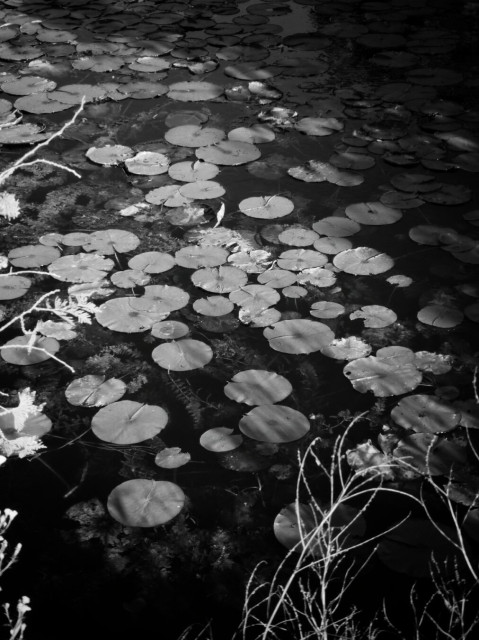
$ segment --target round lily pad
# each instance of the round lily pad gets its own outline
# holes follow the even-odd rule
[[[151,438],[155,436],[164,429],[168,421],[168,415],[164,409],[158,406],[149,405],[129,400],[121,400],[107,405],[101,409],[93,416],[91,424],[93,433],[101,440],[119,445],[128,445],[138,443]]]
[[[243,213],[249,217],[261,219],[273,219],[287,216],[294,210],[294,203],[290,200],[282,196],[273,195],[271,196],[263,196],[246,198],[239,203],[239,208]]]
[[[98,254],[105,255],[113,255],[116,253],[124,253],[135,250],[140,243],[140,239],[134,233],[119,229],[108,229],[96,231],[91,233],[88,242],[83,246],[86,251],[94,251]]]
[[[172,84],[169,87],[168,97],[172,99],[184,102],[195,101],[213,100],[221,95],[224,90],[222,86],[210,82],[194,81],[185,81]]]
[[[183,248],[177,251],[175,255],[176,263],[180,266],[190,269],[197,269],[203,267],[212,267],[219,266],[225,263],[228,257],[228,251],[220,247],[202,246],[196,246],[192,245]]]
[[[140,270],[148,274],[164,273],[174,267],[176,263],[175,259],[169,254],[156,251],[152,251],[139,254],[131,258],[128,262],[130,269]]]
[[[175,469],[185,465],[191,460],[191,456],[188,452],[184,452],[178,447],[167,447],[156,454],[155,459],[155,463],[158,467],[166,469]]]
[[[330,237],[341,238],[353,235],[361,230],[360,224],[350,219],[337,216],[329,216],[312,224],[312,229],[319,234]]]
[[[233,429],[225,427],[218,427],[207,430],[200,436],[200,443],[202,447],[209,451],[217,453],[223,453],[237,449],[242,444],[243,440],[242,436],[239,434],[235,434]]]
[[[290,249],[282,252],[277,261],[278,268],[294,271],[302,271],[306,269],[310,269],[324,266],[328,261],[327,257],[319,252],[311,249]]]
[[[399,402],[391,411],[391,418],[402,427],[406,429],[411,429],[416,432],[429,433],[439,433],[449,431],[453,429],[460,423],[461,417],[461,412],[456,409],[451,405],[433,395],[419,394],[403,398]]]
[[[229,266],[222,266],[218,267],[200,269],[194,272],[191,278],[194,285],[203,289],[209,292],[221,294],[231,292],[244,286],[248,280],[247,274],[242,270],[238,268]]]
[[[192,339],[182,339],[180,340],[161,344],[154,349],[152,353],[152,357],[156,364],[169,371],[188,371],[204,367],[213,357],[213,351],[206,343]]]
[[[401,219],[402,215],[400,210],[385,206],[385,205],[380,202],[363,202],[350,205],[347,206],[345,210],[346,215],[351,219],[359,223],[367,225],[381,225],[392,224]]]
[[[121,399],[126,391],[126,385],[121,379],[113,378],[106,380],[104,375],[88,375],[72,381],[65,390],[65,395],[69,403],[75,406],[95,407],[104,406]]]
[[[26,245],[11,250],[8,255],[8,259],[13,266],[26,269],[39,267],[47,265],[60,257],[61,253],[56,247],[50,246],[46,246],[42,244],[36,245]]]
[[[193,309],[198,313],[202,315],[214,317],[219,317],[230,313],[233,311],[234,307],[233,303],[227,298],[223,296],[217,295],[198,299],[193,304]]]
[[[130,527],[155,527],[167,523],[179,514],[184,507],[185,499],[185,494],[179,486],[169,481],[158,481],[143,479],[133,479],[122,483],[114,488],[108,497],[107,506],[108,512],[117,522]]]
[[[176,340],[189,334],[189,327],[184,323],[177,321],[164,320],[166,321],[161,321],[154,324],[151,329],[151,334],[155,337],[166,340]]]
[[[137,175],[159,175],[167,172],[169,168],[169,160],[167,156],[161,153],[148,151],[142,151],[133,156],[126,159],[125,162],[125,166],[130,173]]]
[[[344,251],[336,255],[333,259],[333,264],[339,269],[344,272],[356,275],[374,275],[385,272],[393,267],[394,263],[393,259],[386,254],[368,247],[359,247],[357,248]]]
[[[38,336],[30,345],[31,336],[27,335],[22,335],[10,340],[0,347],[0,354],[3,360],[11,364],[20,365],[27,365],[36,364],[47,360],[59,350],[60,345],[56,339]]]
[[[95,254],[78,253],[79,254],[63,256],[54,261],[48,266],[48,270],[54,278],[63,281],[75,283],[95,282],[104,278],[107,272],[111,270],[114,266],[113,260]]]
[[[308,433],[310,426],[308,418],[302,413],[294,409],[283,405],[268,404],[257,406],[249,412],[240,420],[239,427],[242,433],[250,438],[263,442],[276,443],[285,443],[295,441],[301,438]]]
[[[186,147],[198,148],[204,146],[213,145],[224,139],[226,135],[224,131],[220,129],[212,127],[203,127],[192,124],[188,124],[170,128],[167,130],[164,137],[171,144]]]
[[[264,330],[263,335],[269,342],[270,347],[276,351],[293,354],[304,354],[319,351],[331,343],[334,338],[334,333],[328,326],[320,322],[307,319],[294,319],[292,320],[285,320],[275,323],[272,327],[268,327]]]
[[[135,304],[135,302],[141,299],[132,297],[119,297],[107,301],[98,308],[96,315],[97,322],[103,326],[115,331],[127,333],[137,333],[145,331],[151,328],[155,322],[163,320],[168,316],[170,311],[165,304],[162,309],[156,309],[149,306],[141,308],[141,304]]]
[[[259,405],[273,404],[282,400],[289,396],[292,391],[292,385],[285,377],[270,371],[254,369],[249,369],[238,373],[233,376],[231,380],[224,388],[225,395],[232,400],[252,406]]]
[[[372,328],[383,328],[391,325],[397,320],[397,316],[395,312],[388,308],[380,305],[365,305],[356,311],[350,314],[349,318],[353,320],[358,319],[362,319],[365,327]]]
[[[372,391],[376,397],[386,397],[403,394],[416,388],[422,382],[422,372],[418,370],[414,362],[399,357],[383,358],[375,356],[370,356],[356,359],[346,365],[343,371],[344,375],[349,378],[354,388],[361,393]]]
[[[96,164],[100,164],[104,166],[115,166],[134,156],[135,154],[133,150],[129,147],[121,145],[108,145],[99,148],[91,147],[86,153],[86,157]]]
[[[2,274],[0,276],[0,300],[12,300],[23,296],[31,286],[31,281],[27,278],[21,276]]]
[[[435,327],[449,329],[459,325],[464,320],[464,315],[460,310],[455,308],[437,304],[431,304],[420,309],[417,315],[418,320],[421,322]]]
[[[226,140],[210,146],[202,147],[198,148],[195,153],[196,157],[207,162],[219,165],[235,166],[245,164],[258,159],[261,155],[260,150],[254,145],[249,143],[236,141]]]
[[[180,309],[186,306],[189,301],[189,294],[182,289],[181,288],[169,285],[147,285],[145,288],[144,297],[158,303],[172,311]]]

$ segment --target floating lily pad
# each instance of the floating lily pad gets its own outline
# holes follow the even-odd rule
[[[196,148],[215,144],[224,139],[226,135],[224,131],[220,129],[211,127],[203,127],[191,124],[169,128],[165,134],[165,139],[171,144],[186,147]]]
[[[233,429],[225,427],[217,427],[205,431],[201,436],[199,441],[202,447],[209,451],[217,453],[223,453],[237,449],[242,444],[243,440],[242,436],[239,434],[235,434]]]
[[[122,380],[115,378],[111,378],[106,380],[104,375],[88,375],[72,381],[65,390],[65,395],[69,403],[75,406],[94,407],[99,407],[107,405],[120,400],[126,392],[127,386]]]
[[[177,485],[168,481],[158,481],[143,479],[133,479],[122,483],[114,488],[108,497],[107,506],[108,511],[113,518],[121,524],[131,527],[155,527],[167,523],[179,514],[184,507],[185,499],[184,491]]]
[[[192,245],[183,248],[177,251],[175,255],[176,263],[180,266],[190,269],[197,269],[203,267],[212,267],[219,266],[225,263],[228,257],[228,251],[220,247],[202,246],[196,246]]]
[[[98,254],[105,255],[113,255],[116,253],[125,253],[136,249],[140,243],[140,239],[134,233],[119,229],[108,229],[96,231],[91,233],[88,242],[83,246],[86,251],[94,251]]]
[[[232,302],[251,311],[261,311],[277,303],[280,299],[280,295],[274,288],[264,285],[252,285],[245,285],[230,293],[229,298]]]
[[[169,254],[156,251],[151,251],[139,254],[135,256],[128,261],[128,266],[132,269],[140,270],[148,274],[164,273],[174,267],[176,263],[175,259]]]
[[[148,285],[145,287],[144,298],[148,298],[152,301],[165,306],[171,311],[180,309],[186,306],[189,301],[189,294],[182,289],[181,288],[169,285]]]
[[[127,270],[118,271],[111,275],[111,281],[116,287],[129,289],[138,286],[143,286],[149,283],[151,279],[149,275],[140,270],[130,269],[125,269]]]
[[[449,431],[453,429],[460,423],[461,417],[461,412],[457,410],[451,405],[435,396],[422,394],[417,394],[401,399],[397,405],[391,410],[391,418],[402,427],[406,429],[411,429],[416,432],[425,433],[440,433]]]
[[[434,476],[443,475],[449,477],[453,469],[462,469],[467,463],[467,449],[451,441],[445,440],[436,435],[429,433],[416,433],[401,439],[391,454],[408,469],[412,469],[421,474]]]
[[[345,312],[345,307],[338,303],[327,301],[321,301],[311,304],[310,314],[317,318],[328,319],[337,318]]]
[[[388,308],[380,305],[367,305],[362,307],[358,310],[350,314],[350,319],[362,319],[364,322],[364,326],[370,328],[383,328],[391,325],[397,320],[397,316],[395,312]]]
[[[154,323],[162,320],[169,316],[169,310],[165,304],[161,310],[155,308],[147,307],[140,309],[141,305],[135,303],[140,299],[132,297],[119,297],[107,301],[98,308],[96,315],[97,322],[103,326],[115,331],[126,333],[137,333],[145,331],[151,328]]]
[[[93,282],[104,279],[107,272],[111,270],[114,266],[113,260],[105,258],[96,254],[78,253],[79,254],[63,256],[54,261],[48,266],[48,270],[54,278],[63,281],[77,283]]]
[[[193,308],[196,312],[206,316],[217,317],[229,314],[233,311],[234,307],[233,303],[226,297],[218,295],[216,296],[211,296],[204,298],[200,298],[193,303]]]
[[[330,216],[314,223],[313,223],[312,227],[318,234],[330,237],[341,238],[353,235],[360,231],[361,227],[358,223],[350,219],[337,216]]]
[[[272,404],[279,402],[291,394],[292,390],[292,385],[285,377],[273,372],[263,370],[249,369],[238,373],[233,376],[231,380],[224,388],[224,392],[227,397],[237,402],[244,403],[250,406]]]
[[[449,329],[459,325],[464,320],[464,314],[459,309],[442,305],[435,304],[425,306],[418,312],[417,317],[422,323],[430,325],[434,327]]]
[[[31,336],[27,335],[21,335],[10,340],[0,347],[0,354],[3,360],[9,363],[22,366],[35,364],[46,361],[59,350],[60,346],[57,339],[39,336],[34,339],[30,345]]]
[[[214,164],[198,160],[194,162],[190,161],[185,161],[174,164],[170,166],[168,172],[171,178],[183,182],[194,182],[200,180],[212,180],[219,172],[219,168]]]
[[[261,152],[255,145],[245,142],[226,140],[218,143],[214,145],[198,148],[195,153],[196,157],[207,162],[219,165],[238,166],[256,160],[261,156]]]
[[[187,81],[183,82],[178,82],[169,86],[168,98],[184,102],[193,101],[213,100],[217,98],[222,94],[224,90],[222,86],[210,82],[194,81]]]
[[[346,215],[351,219],[359,223],[369,225],[381,225],[392,224],[401,219],[402,215],[401,211],[386,206],[379,202],[364,202],[347,206],[345,210]]]
[[[178,447],[167,447],[155,455],[155,463],[158,467],[166,469],[175,469],[185,465],[191,460],[191,456],[188,452],[184,452]]]
[[[125,161],[130,158],[133,158],[135,154],[133,150],[129,147],[121,145],[108,145],[99,148],[91,147],[86,153],[86,157],[96,164],[100,164],[104,166],[115,166]]]
[[[147,440],[155,436],[164,429],[168,421],[168,415],[164,409],[158,406],[149,405],[129,400],[121,400],[107,405],[101,409],[93,416],[91,424],[93,433],[101,440],[119,445],[129,445]]]
[[[209,292],[221,294],[231,292],[244,286],[248,280],[247,274],[242,270],[235,267],[224,266],[200,269],[194,272],[191,278],[194,285],[203,289]]]
[[[8,255],[8,259],[13,266],[27,269],[39,267],[47,265],[61,256],[60,251],[55,247],[40,244],[36,245],[26,245],[11,250]]]
[[[180,187],[179,192],[181,195],[187,198],[203,200],[218,198],[225,194],[225,190],[222,185],[215,181],[207,180],[199,180],[194,182],[190,182]]]
[[[308,249],[292,249],[281,252],[276,264],[282,269],[293,271],[302,271],[306,269],[310,269],[324,266],[328,261],[326,256],[317,251]]]
[[[167,320],[165,321],[161,321],[154,324],[151,329],[151,334],[155,337],[166,340],[176,340],[189,334],[189,327],[184,323],[177,321],[171,321]]]
[[[158,346],[153,350],[152,355],[153,360],[161,367],[170,371],[188,371],[204,367],[213,357],[213,351],[206,343],[192,339],[181,339],[181,340],[165,343]]]
[[[360,247],[344,251],[336,255],[333,259],[333,264],[339,269],[347,273],[358,275],[375,275],[387,271],[393,267],[394,263],[393,259],[385,253],[380,252],[368,247]]]
[[[331,340],[333,341],[321,349],[321,353],[325,356],[340,360],[348,360],[348,361],[366,357],[371,353],[372,347],[360,338],[353,336],[344,338]]]
[[[169,159],[165,154],[149,151],[142,151],[133,156],[126,159],[125,162],[125,166],[130,173],[138,175],[159,175],[167,172],[169,168]]]
[[[310,431],[310,424],[308,418],[300,412],[287,406],[271,404],[263,405],[257,406],[249,412],[240,420],[239,427],[242,433],[250,438],[263,442],[276,443],[285,443],[294,441],[300,439]]]
[[[293,354],[303,354],[319,351],[330,344],[334,338],[334,332],[325,324],[307,319],[295,319],[293,320],[285,320],[275,323],[272,327],[268,327],[264,330],[263,335],[269,342],[270,347],[276,351]]]
[[[409,360],[401,356],[383,357],[377,355],[356,359],[346,365],[343,371],[344,375],[349,378],[354,388],[361,393],[372,391],[376,397],[386,397],[403,394],[416,388],[422,382],[422,372],[418,370],[413,360]]]
[[[0,300],[12,300],[21,297],[26,294],[26,293],[31,286],[31,281],[27,278],[21,276],[1,274],[0,277]]]

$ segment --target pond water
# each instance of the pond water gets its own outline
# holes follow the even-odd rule
[[[323,0],[203,2],[5,0],[0,8],[0,339],[0,507],[19,511],[5,537],[23,546],[17,563],[1,577],[2,602],[31,597],[24,638],[177,638],[191,625],[186,637],[231,639],[240,627],[244,638],[360,637],[354,623],[381,638],[442,638],[433,619],[458,637],[461,622],[475,620],[479,530],[478,397],[479,246],[476,174],[479,170],[477,53],[479,4],[475,2]],[[467,594],[468,608],[452,622],[431,572],[458,598]],[[328,616],[321,612],[318,587],[328,585]],[[420,607],[432,617],[414,621],[411,591]],[[390,622],[376,615],[385,603]]]

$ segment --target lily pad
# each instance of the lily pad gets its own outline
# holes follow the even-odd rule
[[[130,173],[137,175],[159,175],[167,172],[169,168],[169,159],[165,154],[149,151],[142,151],[133,156],[126,159],[125,162],[125,166]]]
[[[220,294],[232,292],[244,286],[248,280],[247,274],[239,268],[227,266],[222,266],[218,267],[200,269],[194,272],[191,278],[194,285],[212,293],[216,293]]]
[[[237,449],[242,443],[244,438],[239,434],[235,434],[233,429],[225,427],[217,427],[205,431],[201,436],[199,442],[202,447],[209,451],[217,453],[223,453]]]
[[[333,264],[340,270],[350,274],[359,275],[375,275],[387,271],[393,267],[394,263],[393,259],[386,254],[368,247],[359,247],[357,248],[344,251],[336,255],[333,259]]]
[[[152,355],[153,360],[161,367],[170,371],[188,371],[204,367],[213,357],[213,351],[206,343],[192,339],[181,339],[181,340],[165,343],[158,346],[153,350]]]
[[[120,400],[126,392],[126,384],[121,380],[116,378],[112,378],[105,380],[105,375],[88,375],[74,380],[68,385],[65,391],[65,395],[69,403],[75,406],[94,407],[99,407],[107,405]]]
[[[406,429],[411,429],[416,432],[425,433],[440,433],[450,431],[460,424],[461,416],[461,412],[457,410],[451,405],[435,396],[422,394],[404,397],[391,411],[391,418],[402,427]]]
[[[255,369],[249,369],[238,373],[233,376],[231,380],[224,388],[225,395],[232,400],[252,406],[259,405],[273,404],[282,400],[291,394],[292,390],[292,385],[285,377],[273,372]]]
[[[250,438],[263,442],[276,443],[285,443],[295,441],[301,438],[309,432],[310,428],[310,424],[308,418],[302,413],[287,406],[272,404],[263,405],[257,406],[249,412],[240,420],[239,427],[242,433]]]
[[[224,91],[223,87],[217,84],[199,81],[184,81],[171,84],[167,96],[172,99],[184,102],[213,100],[219,97]]]
[[[344,375],[349,378],[354,388],[361,393],[372,391],[376,397],[386,397],[403,394],[416,388],[422,382],[422,372],[418,370],[413,360],[408,360],[400,356],[383,357],[377,355],[356,359],[346,365],[343,371]]]
[[[185,465],[191,460],[191,456],[188,452],[184,452],[178,447],[167,447],[156,454],[155,459],[155,463],[158,467],[166,469],[175,469]]]
[[[163,320],[168,316],[170,311],[167,305],[163,305],[161,310],[156,308],[146,307],[142,309],[140,304],[134,304],[140,299],[132,297],[119,297],[107,301],[97,308],[96,319],[99,324],[114,331],[126,333],[137,333],[145,331],[151,328],[155,322]]]
[[[226,140],[210,146],[202,147],[198,148],[195,153],[196,157],[207,162],[219,165],[235,166],[244,164],[256,160],[261,156],[261,152],[255,145],[245,142]]]
[[[168,415],[164,409],[158,406],[149,405],[129,400],[121,400],[107,405],[101,409],[93,416],[91,424],[93,433],[101,440],[118,445],[128,445],[138,443],[154,437],[165,428],[168,421]]]
[[[135,256],[128,261],[128,265],[131,269],[140,270],[148,274],[164,273],[174,267],[176,263],[175,259],[169,254],[156,251],[151,251],[139,254]]]
[[[60,346],[57,339],[39,336],[30,344],[31,336],[27,335],[21,335],[10,340],[0,347],[0,354],[2,359],[10,364],[21,365],[21,366],[35,364],[46,361],[59,350]]]
[[[304,354],[319,351],[330,344],[334,338],[334,333],[328,326],[322,323],[307,319],[295,319],[293,320],[285,320],[275,323],[272,327],[268,327],[264,330],[263,335],[269,342],[270,347],[276,351],[293,354]]]
[[[47,265],[59,258],[61,254],[59,250],[55,247],[39,244],[37,245],[25,245],[11,250],[8,255],[8,259],[13,266],[26,269],[39,267]]]
[[[11,300],[22,297],[28,290],[31,286],[31,281],[27,278],[21,276],[2,274],[0,276],[0,300]]]
[[[210,127],[203,127],[191,124],[169,128],[165,134],[165,139],[171,144],[186,147],[196,148],[216,144],[225,138],[225,132],[221,129]]]
[[[400,210],[385,206],[380,202],[364,202],[347,206],[345,210],[346,215],[351,219],[359,223],[367,225],[380,225],[393,224],[402,218],[402,214]]]
[[[119,523],[129,527],[155,527],[167,523],[179,514],[183,508],[186,499],[183,490],[177,485],[168,481],[158,481],[143,479],[133,479],[122,483],[114,488],[108,497],[107,508],[111,516]]]
[[[119,164],[130,158],[133,158],[135,154],[133,150],[129,147],[121,145],[108,145],[99,148],[91,147],[86,153],[86,157],[96,164],[100,164],[104,166],[114,166]]]

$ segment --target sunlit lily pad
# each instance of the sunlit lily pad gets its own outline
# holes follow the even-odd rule
[[[238,166],[256,160],[261,156],[261,152],[255,145],[245,142],[226,140],[210,146],[202,147],[198,148],[195,153],[196,157],[207,162],[219,165]]]
[[[170,166],[168,172],[171,178],[183,182],[194,182],[198,180],[212,180],[219,172],[219,168],[214,164],[198,160],[194,162],[186,161],[176,163]]]
[[[57,248],[45,246],[41,244],[36,245],[26,245],[11,250],[8,255],[8,259],[13,266],[26,269],[44,266],[49,264],[61,256],[60,252]]]
[[[155,457],[155,463],[158,467],[166,469],[175,469],[185,465],[191,460],[191,456],[188,452],[184,452],[178,447],[166,447],[166,448],[157,453]]]
[[[388,308],[381,305],[365,305],[356,311],[350,314],[349,318],[353,320],[358,319],[362,319],[365,327],[372,328],[383,328],[391,325],[397,320],[397,316],[395,312]]]
[[[235,434],[233,429],[225,427],[217,427],[205,431],[201,436],[199,441],[201,446],[207,450],[216,453],[223,453],[237,449],[242,444],[243,440],[242,436],[239,434]]]
[[[93,433],[101,440],[119,445],[131,445],[152,438],[165,428],[168,421],[168,415],[163,408],[129,400],[121,400],[107,405],[101,409],[93,416],[91,424]]]
[[[171,311],[180,309],[186,306],[189,301],[189,294],[181,288],[169,285],[146,285],[144,293],[144,298],[148,298],[167,307]]]
[[[93,282],[103,279],[106,275],[114,266],[113,260],[96,254],[78,253],[78,254],[63,256],[51,263],[47,268],[53,277],[59,280],[76,283]]]
[[[360,247],[344,251],[336,255],[333,259],[334,266],[347,273],[358,275],[375,275],[387,271],[393,267],[394,263],[393,259],[386,254],[368,247]]]
[[[250,406],[272,404],[279,402],[291,394],[292,390],[292,385],[285,377],[270,371],[250,369],[238,373],[233,376],[231,380],[224,388],[224,392],[227,397],[237,402],[246,404]]]
[[[128,262],[128,266],[132,269],[140,270],[148,274],[154,274],[166,272],[173,268],[176,263],[175,259],[170,254],[157,251],[152,251],[139,254],[131,258]]]
[[[318,234],[330,237],[341,238],[353,235],[361,230],[360,224],[350,219],[337,216],[330,216],[313,223],[312,227]]]
[[[138,175],[159,175],[167,172],[169,167],[169,160],[167,156],[161,153],[146,151],[142,151],[132,157],[128,157],[125,161],[125,166],[130,173]]]
[[[65,391],[65,395],[69,403],[75,406],[94,407],[99,407],[107,405],[117,401],[121,399],[125,393],[127,388],[125,383],[121,380],[116,378],[111,378],[106,380],[104,375],[88,375],[74,380],[68,385]]]
[[[334,333],[328,326],[322,323],[307,319],[295,319],[293,320],[285,320],[275,323],[272,327],[268,327],[264,330],[263,335],[269,342],[270,347],[276,351],[293,354],[303,354],[319,351],[331,343],[334,338]]]
[[[418,320],[425,324],[440,328],[449,329],[459,325],[464,320],[464,314],[460,310],[455,308],[437,304],[432,304],[421,308],[417,315]]]
[[[233,303],[227,298],[223,296],[218,295],[197,299],[193,304],[193,309],[198,313],[202,315],[214,317],[226,315],[232,312],[234,308]]]
[[[406,429],[411,429],[416,432],[425,433],[440,433],[449,431],[455,428],[460,422],[461,416],[461,412],[457,410],[451,405],[433,395],[418,394],[403,398],[399,402],[391,411],[391,417],[397,424]]]
[[[228,257],[228,251],[219,247],[205,247],[192,245],[182,248],[176,252],[175,257],[176,263],[180,266],[190,269],[197,269],[201,267],[212,267],[219,266],[225,263]]]
[[[401,219],[402,215],[401,211],[386,206],[379,202],[364,202],[346,206],[345,214],[351,219],[359,223],[369,225],[381,225],[392,224]]]
[[[169,87],[168,97],[174,100],[183,101],[181,102],[212,100],[219,97],[224,91],[223,87],[217,84],[199,81],[187,81],[171,84]]]
[[[240,420],[239,427],[242,433],[250,438],[263,442],[278,443],[285,443],[294,441],[300,439],[310,431],[310,424],[308,418],[302,413],[294,409],[283,405],[268,404],[257,406],[250,411]]]
[[[219,266],[221,267],[206,268],[200,269],[194,272],[191,278],[194,285],[210,292],[219,294],[228,293],[236,290],[243,286],[247,283],[248,277],[244,271],[235,267],[227,266]]]
[[[96,231],[91,233],[88,242],[83,246],[86,251],[92,251],[102,255],[113,255],[116,253],[125,253],[136,249],[140,243],[140,239],[134,233],[119,229],[107,229]]]
[[[332,340],[330,344],[320,349],[322,354],[328,357],[339,360],[347,360],[349,361],[368,356],[372,352],[372,347],[360,338],[356,336],[352,336],[344,338],[336,339]]]
[[[132,148],[122,145],[105,145],[107,146],[97,148],[92,146],[86,153],[86,157],[91,160],[91,161],[104,166],[114,166],[119,164],[130,158],[133,158],[135,154]]]
[[[143,286],[149,283],[151,279],[149,275],[140,270],[130,269],[126,269],[124,270],[118,271],[111,275],[110,280],[116,287],[129,289],[138,286]]]
[[[170,521],[180,513],[185,503],[185,494],[179,486],[169,481],[158,481],[143,479],[133,479],[122,483],[114,488],[108,497],[107,508],[111,516],[119,523],[129,527],[156,527]]]
[[[56,339],[39,336],[32,341],[30,335],[21,335],[10,340],[0,347],[0,354],[2,359],[10,364],[21,365],[21,366],[35,364],[46,361],[59,350],[60,344]]]
[[[160,310],[148,307],[142,309],[140,304],[135,303],[140,299],[132,297],[119,297],[107,301],[98,308],[96,315],[97,322],[103,326],[115,331],[127,333],[137,333],[145,331],[151,328],[153,324],[166,318],[169,314],[169,310],[166,305]]]
[[[176,341],[161,344],[154,349],[152,353],[153,360],[161,367],[170,371],[188,371],[204,367],[213,357],[213,351],[206,343],[196,340],[187,338]]]
[[[311,306],[310,313],[313,317],[324,319],[328,319],[337,318],[345,312],[345,307],[341,304],[333,302],[327,301],[314,302]]]
[[[31,282],[28,278],[20,276],[2,274],[0,277],[0,300],[11,300],[22,297],[28,290],[31,286]]]
[[[191,124],[169,128],[165,133],[165,139],[171,144],[180,146],[196,148],[216,144],[225,138],[225,132],[221,129],[210,127],[203,127]]]
[[[418,370],[413,360],[409,360],[401,356],[397,357],[382,357],[377,355],[356,359],[346,365],[343,371],[344,375],[349,379],[356,390],[362,393],[370,391],[377,397],[386,397],[403,394],[416,388],[422,382],[422,372]]]
[[[277,260],[277,264],[279,268],[292,271],[300,271],[313,268],[322,267],[329,261],[326,256],[317,251],[309,249],[290,249],[282,252]]]
[[[151,329],[151,334],[155,337],[166,340],[176,340],[189,334],[189,327],[184,323],[178,321],[166,320],[165,321],[161,321],[154,324]]]

